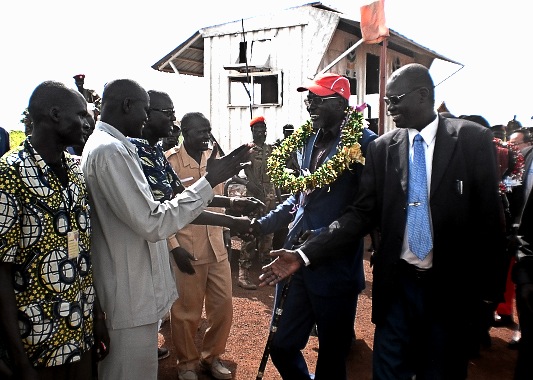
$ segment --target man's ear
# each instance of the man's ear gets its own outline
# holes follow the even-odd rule
[[[58,122],[60,117],[59,114],[60,112],[59,107],[55,106],[54,106],[49,109],[49,115],[52,120],[56,122]]]
[[[131,108],[132,103],[132,99],[130,98],[125,98],[122,103],[122,108],[124,112],[125,113],[129,113]]]
[[[418,90],[420,95],[421,95],[423,99],[427,99],[429,96],[429,90],[425,87],[423,87]]]
[[[347,106],[347,102],[345,102],[343,98],[338,98],[337,105],[337,110],[344,110]]]

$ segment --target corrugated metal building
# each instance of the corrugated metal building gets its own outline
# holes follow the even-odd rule
[[[209,112],[206,116],[211,120],[214,135],[224,150],[231,149],[251,140],[249,122],[252,117],[262,115],[266,118],[269,142],[282,137],[282,126],[288,123],[298,127],[309,117],[303,101],[307,93],[297,93],[296,88],[305,83],[361,39],[360,23],[343,17],[340,12],[315,2],[273,13],[204,28],[199,30],[151,67],[159,71],[204,77],[208,80],[210,89]],[[369,105],[366,116],[377,124],[379,101],[380,62],[381,44],[362,44],[327,71],[344,75],[350,79],[352,96],[349,102],[353,105],[365,102]],[[385,79],[396,69],[408,63],[417,62],[429,68],[435,59],[457,63],[391,30],[387,45]],[[395,127],[391,120],[387,116],[383,124],[385,132]]]

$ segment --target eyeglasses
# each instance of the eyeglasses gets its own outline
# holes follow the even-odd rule
[[[421,89],[422,88],[417,88],[415,89],[410,91],[406,93],[399,95],[394,95],[387,97],[388,96],[383,97],[383,101],[388,105],[398,105],[406,95],[410,94]]]
[[[325,101],[323,100],[334,99],[340,99],[339,97],[335,96],[331,96],[329,97],[314,97],[309,99],[309,98],[304,100],[304,105],[305,103],[306,107],[310,107],[311,105],[316,106],[322,105],[321,104]]]
[[[175,111],[173,108],[163,109],[154,108],[150,108],[150,112],[155,111],[163,113],[169,118],[175,115]]]

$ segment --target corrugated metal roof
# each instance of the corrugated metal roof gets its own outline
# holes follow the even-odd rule
[[[195,76],[204,77],[204,39],[205,29],[201,29],[195,33],[185,41],[153,65],[152,68],[159,71],[172,73],[173,72]],[[421,45],[393,30],[389,29],[388,48],[413,58],[417,55],[438,59],[461,65],[461,63],[457,62]],[[353,20],[341,17],[338,28],[361,38],[360,26],[360,22]],[[292,9],[310,6],[328,11],[339,12],[318,2],[311,3],[291,8]],[[232,24],[236,21],[233,21],[222,25]]]
[[[152,68],[159,71],[172,73],[177,71],[182,74],[203,77],[204,75],[204,39],[200,31],[197,31],[189,38],[152,66]]]

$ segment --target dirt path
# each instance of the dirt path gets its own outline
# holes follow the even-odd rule
[[[234,306],[234,315],[233,326],[227,346],[226,354],[222,356],[223,361],[234,374],[233,379],[244,380],[255,380],[267,338],[273,300],[273,287],[261,288],[255,291],[247,291],[237,286],[237,255],[232,256]],[[365,264],[367,287],[359,297],[355,329],[357,338],[351,350],[347,364],[349,380],[371,380],[371,371],[372,341],[374,328],[370,320],[372,275],[366,257]],[[517,351],[508,349],[507,344],[512,336],[512,328],[492,328],[492,347],[482,350],[480,358],[472,361],[469,370],[469,380],[511,380]],[[177,376],[175,351],[171,343],[169,322],[165,322],[162,327],[161,332],[166,340],[165,345],[170,351],[170,357],[159,362],[159,380],[176,380]],[[311,337],[304,352],[311,373],[316,365],[318,345],[316,337]],[[269,359],[263,380],[282,380]],[[213,379],[210,375],[198,371],[200,380]],[[259,265],[251,269],[254,280],[259,274]],[[205,319],[199,331],[199,338],[205,329]],[[459,335],[456,344],[465,344]]]

